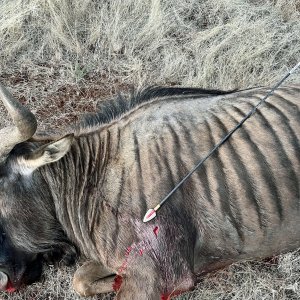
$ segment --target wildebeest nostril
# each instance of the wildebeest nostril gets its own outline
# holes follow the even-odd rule
[[[3,273],[5,272],[0,271],[0,290],[6,290],[8,283],[8,278],[7,274]]]

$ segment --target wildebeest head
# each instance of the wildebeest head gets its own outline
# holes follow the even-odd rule
[[[0,224],[0,290],[8,290],[12,291],[24,284],[29,284],[35,281],[40,277],[42,270],[42,261],[45,254],[57,251],[57,245],[69,245],[55,217],[53,203],[45,201],[51,193],[43,183],[43,179],[38,175],[26,176],[41,166],[59,159],[69,150],[72,137],[68,137],[59,141],[40,146],[28,141],[35,133],[37,126],[36,118],[28,109],[24,107],[11,95],[7,89],[0,84],[0,97],[11,117],[14,125],[0,130]],[[41,242],[42,247],[37,246],[34,236]],[[42,223],[45,218],[49,221],[46,226]],[[34,210],[30,203],[36,203]],[[27,234],[33,238],[27,240]],[[37,180],[39,184],[35,185]]]

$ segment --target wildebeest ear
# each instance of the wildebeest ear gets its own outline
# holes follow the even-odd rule
[[[33,152],[28,155],[19,157],[18,160],[18,166],[20,169],[21,173],[30,173],[36,169],[42,166],[59,160],[68,152],[70,148],[74,138],[73,134],[70,134],[57,141],[49,143],[39,148]]]

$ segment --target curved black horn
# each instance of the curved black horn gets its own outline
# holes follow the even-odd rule
[[[35,116],[25,107],[20,104],[4,86],[0,82],[0,97],[2,101],[13,121],[14,126],[4,128],[0,130],[0,142],[1,140],[0,149],[0,162],[6,159],[8,154],[15,145],[19,143],[27,140],[33,136],[36,131],[37,126],[37,122]]]

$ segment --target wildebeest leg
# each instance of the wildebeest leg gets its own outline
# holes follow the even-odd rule
[[[122,283],[117,293],[116,298],[118,300],[130,300],[134,299],[145,300],[156,300],[161,299],[161,284],[159,270],[150,258],[144,255],[143,256],[135,257],[135,260],[130,263],[129,264],[126,269],[125,274],[122,275]]]
[[[116,297],[117,300],[130,300],[134,299],[145,300],[156,300],[161,299],[161,293],[159,290],[157,285],[153,284],[153,278],[148,278],[150,277],[146,276],[142,278],[139,276],[133,277],[129,277],[125,276],[127,277],[123,277],[121,288],[119,290]]]
[[[85,297],[103,293],[111,292],[113,291],[113,287],[115,275],[112,271],[107,270],[101,263],[93,261],[88,261],[78,268],[74,275],[73,280],[73,286],[76,292],[81,296],[85,296]]]

